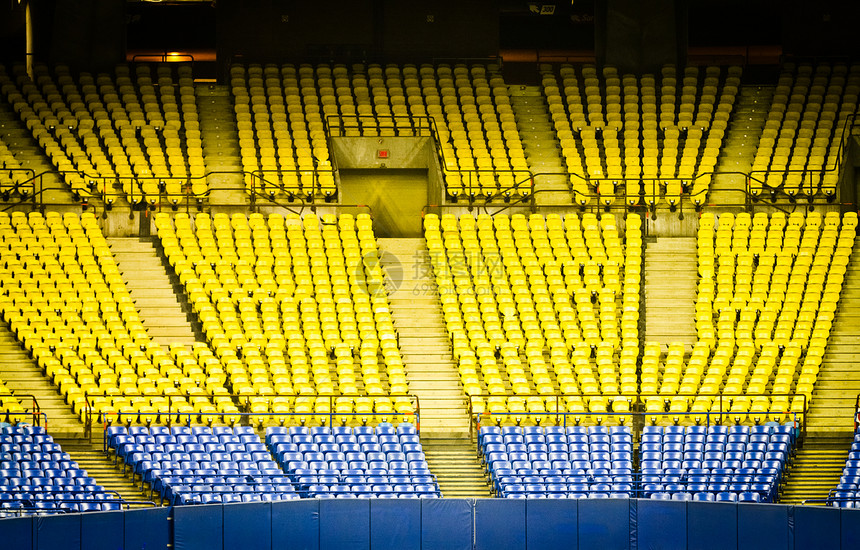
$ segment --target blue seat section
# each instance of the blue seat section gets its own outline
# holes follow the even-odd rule
[[[73,512],[117,510],[121,508],[121,499],[114,493],[108,493],[71,459],[42,427],[24,426],[4,426],[0,431],[0,518],[28,515],[43,515]]]
[[[514,426],[483,426],[478,433],[479,455],[489,475],[494,493],[501,498],[624,498],[634,496],[636,488],[632,460],[632,437],[629,427],[623,426],[522,427]]]
[[[436,478],[430,471],[415,427],[408,423],[402,423],[396,427],[388,423],[382,423],[374,428],[365,426],[357,427],[272,427],[267,430],[266,441],[269,449],[295,486],[301,497],[318,498],[437,498],[441,496]]]
[[[646,426],[643,431],[639,452],[639,497],[667,500],[708,500],[728,502],[774,502],[786,463],[795,450],[794,428],[788,425],[769,424],[752,426],[737,425],[733,426]]]
[[[840,481],[836,487],[829,492],[828,499],[828,503],[832,506],[842,508],[860,508],[860,428],[855,429],[854,440],[848,454]]]
[[[294,486],[272,457],[265,445],[251,427],[192,427],[178,426],[169,429],[164,427],[130,427],[109,427],[105,434],[106,445],[111,452],[141,479],[141,483],[150,485],[151,495],[158,494],[160,499],[173,505],[287,500],[300,498]]]

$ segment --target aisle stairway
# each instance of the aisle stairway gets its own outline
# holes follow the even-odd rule
[[[409,383],[410,392],[418,396],[420,404],[420,425],[423,436],[468,437],[469,423],[465,398],[450,348],[450,342],[443,321],[441,306],[424,238],[379,239],[382,264],[389,280],[389,300]]]
[[[471,439],[453,438],[427,438],[422,430],[421,442],[430,470],[436,475],[442,494],[445,498],[488,498],[492,496],[488,481],[483,468],[477,456],[476,445]]]
[[[855,248],[849,261],[835,318],[810,405],[807,430],[811,437],[834,437],[841,441],[851,438],[854,429],[853,420],[855,402],[860,391],[860,369],[856,368],[860,360],[860,244],[855,244]]]
[[[775,88],[771,86],[742,86],[737,97],[718,161],[717,171],[724,173],[715,176],[707,203],[719,205],[724,204],[745,204],[745,194],[739,191],[746,187],[746,174],[750,170],[764,125],[770,108]],[[733,172],[744,172],[739,174]]]
[[[696,238],[659,238],[654,242],[647,242],[644,255],[645,341],[664,344],[675,343],[694,344],[696,340],[695,319],[695,306],[698,276],[697,271]]]
[[[808,440],[803,448],[799,450],[790,469],[787,474],[779,500],[782,504],[799,504],[808,499],[822,499],[827,497],[830,490],[834,489],[839,482],[851,443],[836,444],[823,440]],[[819,505],[823,503],[808,503]]]
[[[34,395],[41,410],[47,417],[47,428],[53,436],[80,437],[84,432],[84,426],[71,407],[65,400],[51,380],[46,377],[41,369],[21,346],[5,321],[0,321],[0,377],[11,391],[18,395]],[[20,398],[19,402],[27,409],[31,408],[31,399]]]
[[[197,340],[183,305],[178,298],[173,283],[168,275],[151,239],[131,238],[111,238],[107,240],[110,245],[120,271],[139,312],[141,320],[151,338],[162,345],[177,343],[191,345]]]
[[[239,137],[234,114],[233,102],[227,86],[211,84],[195,84],[203,150],[208,176],[207,180],[210,188],[209,203],[213,205],[247,205],[247,199],[242,178],[234,173],[217,173],[221,172],[240,172],[242,168],[238,144]]]
[[[140,501],[150,501],[148,488],[142,491],[140,479],[132,480],[132,472],[123,472],[123,464],[120,460],[117,464],[112,457],[108,457],[102,449],[101,436],[101,430],[96,430],[95,440],[91,443],[85,439],[55,439],[66,453],[101,486],[106,490],[117,492],[123,500],[139,503],[130,505],[130,509],[148,506]]]
[[[530,170],[534,174],[548,173],[557,175],[539,176],[535,179],[535,190],[539,192],[536,199],[543,204],[568,204],[572,201],[566,169],[562,163],[556,135],[552,125],[546,101],[538,86],[509,86],[512,108],[517,122],[517,126],[523,145]]]

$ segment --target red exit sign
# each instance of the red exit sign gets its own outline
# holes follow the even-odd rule
[[[382,159],[387,159],[389,156],[389,151],[385,149],[379,149],[381,150],[377,150],[377,158]]]

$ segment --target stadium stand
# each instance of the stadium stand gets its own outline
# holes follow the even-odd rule
[[[532,423],[555,422],[555,413],[585,413],[628,412],[637,394],[638,319],[642,253],[640,217],[628,215],[623,239],[614,216],[576,215],[521,215],[471,216],[425,215],[425,233],[446,322],[465,393],[471,397],[472,413],[511,411],[514,417],[497,416],[496,422],[528,419]],[[627,417],[606,417],[606,422],[627,422]]]
[[[790,425],[778,426],[767,425],[745,426],[706,426],[648,426],[644,428],[639,449],[642,497],[654,499],[735,501],[746,502],[774,502],[787,463],[794,450],[795,436],[794,427]]]
[[[226,394],[224,369],[206,345],[162,347],[151,340],[141,322],[95,217],[91,214],[28,213],[14,212],[0,216],[0,235],[3,241],[3,259],[0,274],[0,311],[20,342],[31,354],[83,421],[92,412],[98,420],[151,424],[169,422],[168,411],[183,414],[183,422],[215,422],[216,418],[206,414],[237,411],[229,398],[219,400],[217,409],[208,396],[215,393]]]
[[[194,217],[157,215],[155,224],[167,258],[181,280],[215,354],[224,362],[232,389],[249,408],[255,425],[291,423],[290,416],[301,422],[329,423],[333,415],[340,424],[356,419],[363,423],[389,421],[396,415],[412,415],[413,408],[385,290],[385,276],[379,264],[379,252],[369,216],[295,215],[210,215],[201,213]]]
[[[831,506],[842,508],[857,508],[860,501],[860,429],[855,428],[854,439],[851,445],[840,480],[836,487],[828,494],[828,501]]]
[[[571,426],[527,427],[505,426],[482,426],[478,435],[479,452],[486,467],[496,496],[503,498],[626,498],[634,496],[636,488],[632,456],[633,444],[629,426]]]
[[[110,427],[105,432],[108,448],[132,470],[134,476],[140,476],[141,483],[150,485],[150,494],[158,493],[161,501],[175,505],[286,500],[298,498],[294,486],[278,467],[252,427],[235,427],[175,426],[171,428],[163,427]]]
[[[6,426],[0,429],[0,518],[73,512],[120,510],[123,504],[117,495],[107,492],[69,457],[42,427]]]
[[[345,426],[299,427],[272,427],[267,429],[266,438],[268,447],[295,485],[300,495],[307,498],[437,498],[442,496],[434,476],[429,470],[416,427],[408,423],[401,423],[396,427],[388,423],[381,423],[374,428],[367,426],[349,427]]]
[[[749,191],[755,196],[767,191],[774,193],[780,190],[790,196],[804,195],[813,196],[820,192],[829,197],[834,197],[840,174],[843,132],[853,122],[860,90],[860,65],[848,65],[844,63],[827,64],[785,63],[782,68],[768,116],[760,138],[753,162]]]
[[[735,423],[785,421],[785,411],[800,422],[811,397],[835,314],[846,269],[856,235],[857,213],[798,214],[777,214],[723,213],[717,220],[709,214],[701,218],[698,235],[699,288],[696,309],[698,340],[688,356],[683,346],[673,345],[663,355],[658,345],[646,342],[642,362],[642,393],[657,389],[662,396],[646,399],[646,412],[664,413],[667,408],[683,421],[687,410],[695,423],[704,423],[708,413],[728,413],[724,419]]]
[[[620,74],[615,67],[605,66],[600,73],[594,65],[584,65],[578,70],[569,64],[562,64],[556,73],[553,65],[541,65],[542,83],[563,158],[569,172],[574,202],[586,206],[595,194],[599,194],[599,204],[606,206],[613,204],[617,193],[627,205],[667,203],[670,207],[679,205],[683,192],[697,205],[704,204],[740,83],[741,69],[735,66],[725,68],[688,66],[682,71],[671,65],[663,66],[660,76]]]
[[[206,192],[205,174],[195,94],[189,65],[177,67],[178,80],[174,80],[172,67],[167,64],[158,65],[154,76],[149,65],[136,64],[133,73],[128,65],[118,65],[114,75],[81,73],[76,79],[67,66],[58,66],[52,71],[44,65],[37,65],[33,80],[28,76],[23,66],[14,66],[10,76],[0,67],[0,90],[77,198],[96,196],[111,204],[121,195],[132,204],[156,205],[165,196],[168,203],[177,204],[187,192],[200,197]]]

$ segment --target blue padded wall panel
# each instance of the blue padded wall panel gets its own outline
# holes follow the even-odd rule
[[[370,499],[334,499],[332,500],[321,500],[319,510],[320,520],[319,531],[321,550],[369,550],[370,544]]]
[[[473,518],[473,501],[464,499],[422,499],[422,508],[421,550],[472,550]]]
[[[488,499],[476,499],[474,513],[475,546],[476,550],[497,550],[501,548],[512,550],[526,550],[525,534],[526,530],[526,500]]]
[[[170,543],[170,531],[167,519],[171,510],[168,506],[161,508],[148,508],[124,512],[125,526],[124,524],[125,550],[143,550],[166,549]]]
[[[842,509],[840,514],[841,518],[841,548],[845,550],[855,548],[860,548],[860,510],[854,509]]]
[[[13,548],[28,549],[34,548],[34,534],[36,523],[34,518],[30,517],[0,519],[0,537],[3,547]]]
[[[370,504],[370,545],[373,550],[421,550],[421,501],[417,499],[371,499]]]
[[[223,547],[223,513],[221,505],[200,505],[178,506],[174,508],[173,520],[174,526],[174,547],[178,550],[203,550],[218,549]]]
[[[223,550],[241,549],[246,550],[270,550],[272,546],[271,536],[272,532],[271,503],[267,502],[251,502],[247,503],[234,503],[222,505],[223,517]]]
[[[783,550],[789,548],[789,517],[790,507],[786,506],[770,504],[738,504],[738,550]]]
[[[846,508],[842,508],[840,515],[842,523],[842,548],[847,550],[849,548],[860,548],[860,510]]]
[[[738,530],[737,523],[738,505],[730,502],[688,502],[687,511],[687,530],[689,547],[704,550],[712,549],[719,550],[737,547]]]
[[[122,511],[111,511],[107,512],[96,512],[81,514],[81,548],[88,550],[115,550],[123,546],[124,538],[124,516]]]
[[[630,548],[630,504],[629,499],[581,499],[579,503],[578,511],[579,525],[578,539],[580,548],[599,548],[603,550],[626,550]]]
[[[645,550],[651,550],[685,548],[687,541],[687,502],[678,501],[640,500],[636,502],[637,511],[636,515],[637,521],[636,538],[639,548]]]
[[[81,550],[81,514],[63,514],[61,515],[36,517],[36,549],[41,550]]]
[[[320,535],[319,500],[311,499],[304,500],[282,501],[271,502],[271,541],[273,550],[320,550]]]
[[[566,499],[552,500],[536,499],[526,501],[526,538],[528,550],[548,550],[563,549],[576,550],[578,546],[578,499]]]
[[[798,550],[812,548],[839,548],[841,541],[841,516],[834,508],[803,506],[794,506],[794,548]]]

